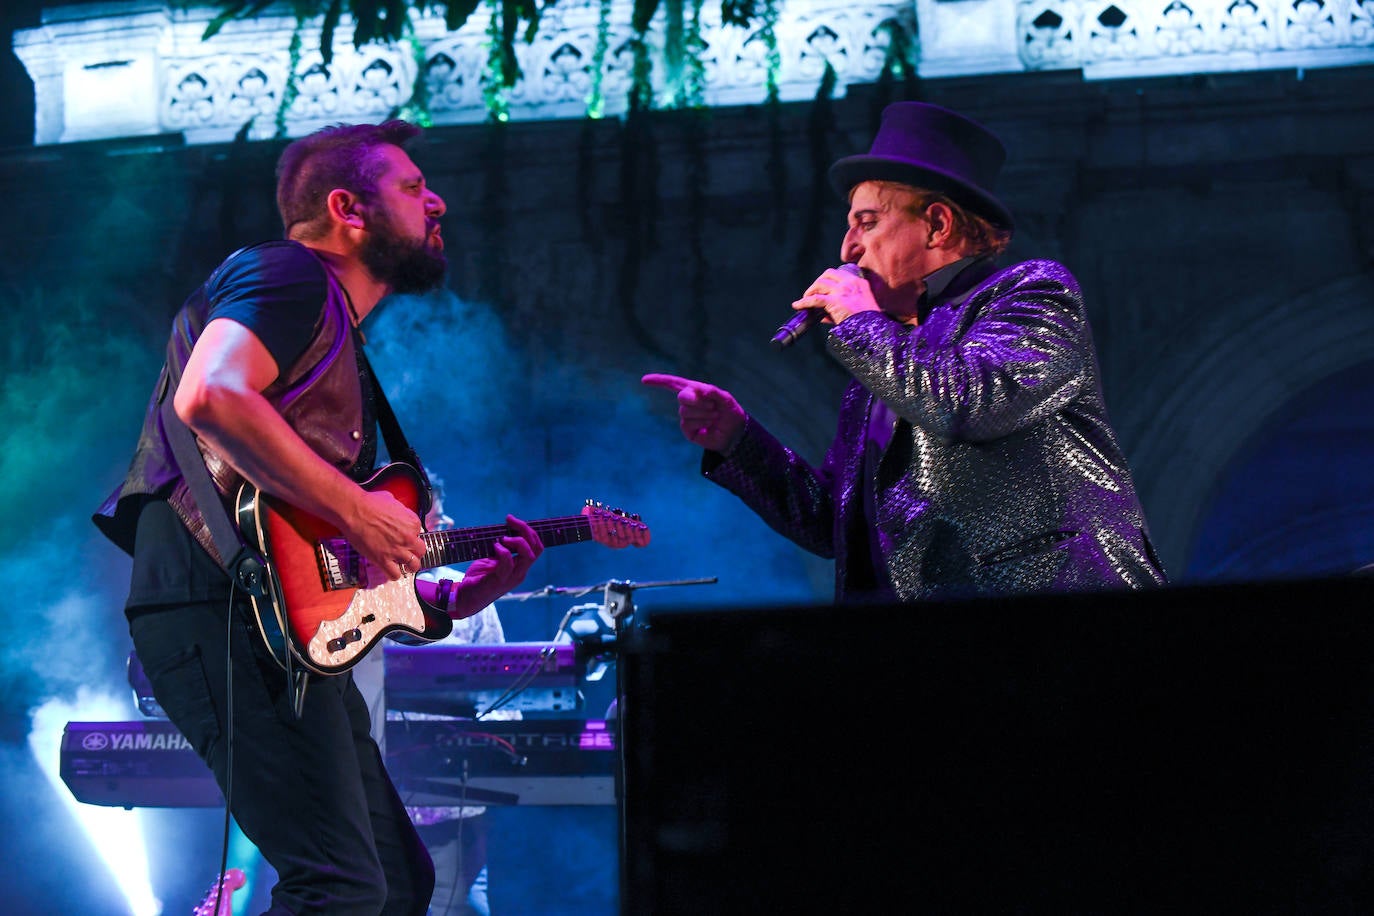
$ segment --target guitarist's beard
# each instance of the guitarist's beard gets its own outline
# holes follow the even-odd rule
[[[447,259],[441,250],[433,250],[426,239],[416,241],[408,239],[395,232],[388,217],[374,223],[358,252],[360,259],[376,279],[388,285],[394,293],[423,293],[435,289],[443,282],[447,269]]]

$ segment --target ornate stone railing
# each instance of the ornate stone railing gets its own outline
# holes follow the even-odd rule
[[[284,5],[279,14],[230,23],[209,41],[201,38],[212,9],[176,10],[154,0],[62,6],[45,13],[42,26],[16,33],[14,48],[35,82],[36,144],[180,132],[188,143],[224,142],[246,128],[249,137],[296,136],[335,120],[378,120],[408,101],[421,72],[434,124],[471,123],[487,119],[488,6],[483,5],[460,30],[447,32],[439,15],[416,16],[413,42],[353,48],[347,21],[337,31],[332,65],[323,67],[317,22],[304,24],[292,102],[283,108],[293,67],[288,48],[297,24]],[[1374,0],[929,0],[851,3],[840,0],[779,0],[774,71],[779,99],[792,102],[815,96],[827,61],[835,70],[837,96],[849,85],[875,81],[888,61],[894,33],[907,39],[918,75],[929,77],[1073,68],[1090,78],[1281,67],[1316,67],[1374,63]],[[533,42],[516,44],[523,79],[505,94],[509,115],[514,120],[584,117],[593,88],[599,17],[597,0],[562,0],[545,11]],[[720,25],[718,5],[703,4],[703,102],[708,105],[760,103],[766,99],[770,50],[763,31]],[[625,112],[631,80],[630,0],[612,0],[600,88],[606,116]],[[662,100],[674,91],[663,83],[661,22],[649,34],[657,92]]]
[[[288,49],[297,22],[287,14],[231,23],[209,40],[201,41],[211,10],[180,11],[147,2],[57,8],[40,27],[18,33],[14,48],[36,83],[36,143],[180,131],[189,143],[228,141],[251,120],[250,137],[272,137],[291,66]],[[459,31],[447,32],[439,15],[415,17],[415,44],[351,46],[352,25],[346,21],[337,32],[330,67],[321,64],[318,23],[305,24],[295,97],[284,116],[285,132],[293,137],[328,122],[380,118],[409,99],[422,66],[429,97],[428,111],[435,124],[475,123],[489,117],[484,95],[488,54],[488,7],[482,6]],[[785,101],[814,97],[827,61],[835,68],[840,94],[846,84],[874,81],[882,70],[893,28],[910,35],[914,27],[910,5],[900,2],[856,4],[827,0],[797,4],[776,23],[778,96]],[[585,117],[593,83],[592,63],[598,38],[598,4],[593,0],[565,0],[546,10],[533,43],[516,43],[523,78],[506,94],[512,120]],[[705,104],[720,105],[765,101],[769,49],[759,31],[719,26],[719,7],[703,7]],[[631,80],[630,0],[614,0],[600,88],[606,116],[625,112]],[[662,60],[661,29],[649,32],[652,59]]]
[[[1088,78],[1192,72],[1207,72],[1288,67],[1307,68],[1374,63],[1374,0],[1115,0],[1021,0],[1017,13],[1023,38],[1022,57],[1028,69],[1081,67]]]

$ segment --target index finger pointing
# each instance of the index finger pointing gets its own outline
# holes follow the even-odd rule
[[[646,385],[663,388],[675,392],[681,392],[693,384],[690,380],[673,375],[649,373],[642,376],[641,382]]]

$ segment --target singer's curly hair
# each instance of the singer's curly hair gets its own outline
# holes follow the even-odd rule
[[[318,130],[289,144],[280,155],[276,169],[277,183],[276,200],[286,236],[304,240],[318,239],[328,228],[326,201],[331,190],[343,188],[368,200],[376,191],[377,183],[387,164],[378,151],[388,145],[403,148],[422,132],[420,127],[402,120],[390,120],[381,124],[335,125]]]
[[[945,194],[895,181],[876,181],[880,199],[886,204],[894,205],[910,219],[921,218],[932,204],[941,203],[949,207],[953,215],[955,237],[963,242],[965,253],[969,255],[1000,255],[1008,248],[1013,234],[1011,230],[999,227]]]

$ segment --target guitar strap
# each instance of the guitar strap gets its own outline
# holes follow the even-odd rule
[[[190,430],[176,414],[173,406],[175,385],[169,385],[162,395],[161,415],[177,464],[208,527],[226,570],[238,587],[258,599],[267,598],[270,585],[265,559],[256,551],[243,542],[240,530],[232,523],[206,468],[203,458]],[[292,710],[298,720],[302,715],[304,699],[309,680],[307,670],[294,670],[289,649],[286,654],[286,676],[292,692]]]
[[[172,447],[177,464],[206,523],[225,568],[240,588],[257,598],[266,597],[267,578],[264,572],[264,560],[260,554],[243,542],[239,529],[233,525],[205,466],[203,458],[191,432],[176,414],[173,405],[174,384],[164,390],[161,406],[162,421]]]
[[[355,340],[358,356],[372,380],[377,402],[377,421],[391,461],[402,461],[412,466],[418,472],[427,491],[432,488],[427,472],[416,451],[410,446],[388,401],[376,373],[366,355],[360,341]]]

